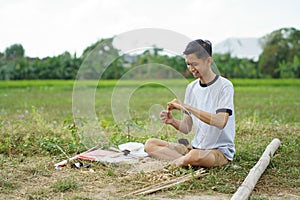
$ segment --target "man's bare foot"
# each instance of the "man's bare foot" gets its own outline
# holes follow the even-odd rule
[[[170,163],[172,164],[179,167],[183,167],[184,166],[184,162],[185,156],[183,156],[179,157],[178,159],[176,159]]]
[[[177,151],[179,154],[184,155],[188,153],[189,151],[187,147],[185,145],[181,144],[173,143],[169,143],[168,147],[173,150]]]

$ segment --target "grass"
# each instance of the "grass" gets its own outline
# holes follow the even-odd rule
[[[53,186],[56,191],[57,192],[61,192],[72,191],[78,189],[78,184],[74,179],[68,178],[69,179],[65,179],[57,180]]]
[[[0,174],[0,191],[5,199],[45,199],[49,198],[82,199],[111,199],[120,198],[127,191],[134,190],[137,186],[131,179],[124,181],[127,169],[118,165],[106,166],[99,163],[92,163],[92,168],[79,170],[66,168],[60,171],[53,168],[53,164],[77,153],[84,151],[87,147],[82,138],[83,129],[89,122],[84,118],[74,119],[72,111],[72,95],[74,81],[5,81],[0,83]],[[273,138],[279,138],[282,144],[272,159],[270,164],[257,184],[250,199],[267,199],[275,194],[291,194],[299,196],[300,136],[300,116],[298,112],[300,97],[299,92],[300,80],[232,80],[235,87],[236,135],[236,154],[233,162],[228,166],[207,169],[208,174],[203,178],[184,183],[165,191],[166,195],[171,197],[196,193],[216,193],[233,194],[260,157],[266,147]],[[84,81],[87,90],[97,86],[95,97],[96,116],[95,123],[96,129],[89,129],[100,135],[99,140],[93,142],[101,144],[105,148],[109,146],[129,141],[136,141],[143,142],[150,137],[156,137],[175,142],[182,135],[171,128],[161,124],[157,117],[158,113],[166,104],[170,100],[176,97],[182,97],[182,93],[185,89],[179,81],[173,80],[168,80],[160,84],[146,84],[133,81],[125,81],[120,83],[116,81]],[[117,84],[117,89],[132,92],[127,105],[131,118],[116,123],[111,108],[111,99]],[[178,112],[174,112],[176,118],[182,115]],[[172,89],[164,87],[172,85]],[[178,169],[177,173],[183,173]],[[188,137],[193,138],[191,133]]]

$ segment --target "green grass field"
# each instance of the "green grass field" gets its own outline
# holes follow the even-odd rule
[[[71,169],[67,167],[60,171],[53,168],[54,163],[85,150],[88,146],[79,135],[83,135],[82,128],[90,122],[84,118],[73,119],[72,106],[73,81],[1,81],[0,86],[0,129],[0,193],[4,199],[45,199],[49,198],[60,199],[119,199],[128,191],[135,190],[134,178],[130,181],[124,181],[125,171],[119,166],[105,166],[99,163],[93,163],[92,168],[94,172]],[[171,198],[189,194],[207,193],[212,194],[219,193],[232,195],[258,160],[266,147],[274,138],[279,138],[282,144],[271,161],[269,166],[259,181],[251,196],[251,199],[267,199],[273,197],[285,199],[287,193],[299,198],[300,194],[299,168],[300,164],[300,117],[299,113],[300,95],[300,80],[236,80],[232,80],[235,88],[236,134],[236,151],[235,159],[229,166],[207,169],[208,174],[200,179],[187,182],[163,191],[163,194]],[[85,81],[83,85],[86,91],[95,91],[96,128],[92,130],[100,135],[96,143],[103,141],[112,146],[129,141],[136,141],[143,142],[150,137],[156,137],[174,141],[183,136],[170,127],[162,126],[158,119],[157,114],[161,108],[165,107],[167,102],[176,97],[182,97],[185,87],[182,82],[175,80],[166,80],[156,85],[154,81],[150,84],[143,85],[135,81],[125,81],[121,83],[114,81]],[[131,118],[119,123],[115,123],[112,111],[112,96],[117,89],[130,92],[130,99],[124,105],[128,106]],[[141,171],[135,178],[144,175]],[[175,117],[180,117],[181,113],[175,113]],[[82,96],[83,101],[87,96]],[[191,133],[188,137],[193,138]],[[171,85],[172,90],[168,89]]]

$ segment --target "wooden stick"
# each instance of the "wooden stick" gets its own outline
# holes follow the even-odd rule
[[[153,193],[163,189],[169,188],[176,185],[187,181],[193,178],[198,178],[205,175],[204,172],[206,172],[202,169],[196,170],[194,174],[188,174],[168,181],[166,181],[156,185],[152,185],[148,187],[135,191],[124,196],[135,195],[145,195]]]
[[[96,146],[88,150],[73,157],[67,159],[55,164],[54,165],[55,168],[60,167],[61,167],[65,166],[68,162],[78,159],[79,157],[80,156],[84,154],[98,149],[98,146]]]
[[[248,199],[257,182],[269,164],[271,158],[280,145],[280,140],[276,138],[272,140],[272,141],[266,148],[264,152],[259,160],[253,168],[252,168],[242,184],[234,194],[231,199],[232,200],[244,200]]]

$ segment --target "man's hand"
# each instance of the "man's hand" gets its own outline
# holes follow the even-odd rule
[[[176,109],[174,110],[182,110],[183,107],[182,106],[180,101],[176,99],[175,99],[170,102],[168,102],[167,107],[168,111]]]
[[[190,115],[192,114],[184,107],[184,106],[179,100],[175,99],[173,100],[167,104],[169,112],[170,110],[174,110],[174,109],[183,111],[185,114]]]
[[[168,124],[172,124],[174,121],[174,119],[170,111],[166,110],[162,110],[160,114],[160,118],[163,123]]]

